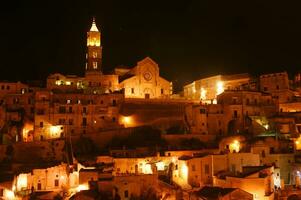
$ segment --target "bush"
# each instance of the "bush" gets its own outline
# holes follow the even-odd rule
[[[88,155],[96,155],[97,153],[97,149],[94,143],[90,138],[81,136],[83,137],[81,137],[79,138],[74,145],[74,151],[76,155],[81,155],[79,156]]]
[[[186,132],[185,128],[183,126],[177,125],[178,126],[173,126],[168,128],[167,130],[166,128],[166,134],[185,134]]]

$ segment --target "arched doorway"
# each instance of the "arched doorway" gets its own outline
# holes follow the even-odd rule
[[[145,88],[143,92],[144,93],[144,97],[145,99],[149,99],[154,96],[153,93],[152,89],[148,88]]]

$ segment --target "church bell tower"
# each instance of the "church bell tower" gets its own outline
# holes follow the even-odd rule
[[[95,18],[93,18],[92,26],[91,27],[89,32],[87,32],[87,52],[86,57],[87,61],[86,66],[86,73],[101,73],[102,55],[101,36],[101,34],[96,25]]]

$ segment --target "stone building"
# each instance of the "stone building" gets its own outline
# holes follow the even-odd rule
[[[15,82],[1,81],[0,84],[0,98],[8,94],[23,94],[29,91],[29,86],[20,82]]]
[[[223,108],[225,128],[228,132],[234,132],[238,133],[242,131],[249,130],[252,128],[252,133],[258,134],[262,132],[266,129],[268,129],[266,122],[262,122],[263,120],[260,118],[272,116],[276,111],[276,107],[274,102],[271,96],[267,94],[261,92],[251,91],[226,91],[218,96],[217,102],[222,105]],[[256,121],[255,118],[261,119]],[[254,127],[258,129],[256,131]]]
[[[281,73],[276,73],[260,75],[259,79],[260,85],[260,91],[266,92],[271,94],[279,103],[283,103],[292,101],[294,96],[294,92],[291,90],[290,85],[290,81],[287,72],[279,72]]]
[[[276,113],[277,109],[273,99],[270,95],[262,92],[243,90],[227,90],[217,96],[217,104],[211,104],[189,105],[186,108],[186,116],[190,129],[191,133],[195,133],[207,135],[217,135],[222,136],[231,133],[238,133],[247,130],[254,132],[256,134],[263,132],[268,128],[268,123],[262,119]]]
[[[28,85],[23,84],[19,82],[11,83],[4,82],[0,84],[0,89],[2,85],[5,90],[1,92],[0,97],[0,117],[1,115],[0,123],[0,127],[2,130],[2,142],[5,144],[22,141],[23,135],[22,129],[23,129],[25,123],[33,120],[34,114],[34,93]]]
[[[258,166],[260,162],[259,159],[259,155],[250,153],[228,153],[230,154],[207,155],[206,154],[198,156],[199,155],[191,156],[183,156],[178,158],[178,161],[173,172],[173,179],[176,183],[185,188],[198,187],[206,185],[211,185],[213,182],[214,175],[222,171],[229,171],[235,173],[242,172],[243,166]]]
[[[191,105],[186,107],[186,118],[190,128],[190,132],[196,134],[220,136],[227,134],[227,131],[225,127],[223,108],[220,104],[209,104],[207,105]]]
[[[120,105],[123,100],[123,95],[119,93],[105,94],[100,95],[96,94],[72,93],[71,94],[65,93],[55,93],[48,90],[42,90],[35,93],[35,107],[36,111],[34,121],[34,129],[35,133],[34,136],[36,140],[50,139],[55,138],[63,137],[67,134],[75,135],[91,133],[96,133],[107,128],[115,128],[119,127],[118,118]]]
[[[301,101],[294,101],[292,102],[280,103],[279,106],[279,111],[281,112],[288,113],[292,113],[301,112]]]
[[[154,98],[169,98],[172,93],[172,83],[168,81],[161,77],[160,77],[158,64],[150,58],[147,57],[140,61],[139,61],[135,67],[130,69],[124,69],[116,68],[115,73],[119,74],[120,78],[119,79],[120,83],[119,84],[120,89],[124,89],[125,98],[143,98],[147,99]]]
[[[292,142],[291,142],[287,140],[277,140],[273,138],[267,138],[264,140],[260,140],[255,143],[251,145],[251,152],[259,155],[260,157],[261,164],[264,165],[274,166],[275,168],[280,170],[280,174],[278,173],[281,180],[284,184],[292,184],[292,178],[291,180],[292,172],[292,166],[294,162],[295,164],[295,156],[293,152]],[[278,183],[279,188],[280,187],[280,183]]]
[[[213,185],[219,187],[225,187],[238,188],[243,190],[253,195],[254,199],[267,200],[274,200],[274,176],[273,178],[274,171],[274,167],[264,166],[247,166],[243,168],[243,172],[238,174],[226,173],[221,173],[217,174],[214,178]]]
[[[64,189],[74,188],[78,187],[78,171],[74,170],[75,171],[70,171],[70,166],[64,163],[47,168],[39,169],[34,169],[28,173],[21,173],[16,176],[13,183],[14,192],[19,193],[26,192],[31,193],[32,190],[37,191],[59,191]]]
[[[126,200],[130,199],[134,197],[139,198],[148,195],[144,193],[146,193],[151,191],[155,195],[157,196],[158,184],[159,180],[158,179],[158,175],[156,174],[142,174],[138,175],[125,175],[115,176],[113,180],[113,184],[116,189],[114,193],[114,196],[118,195],[119,196],[121,200]]]
[[[251,77],[247,74],[236,74],[232,75],[218,75],[205,78],[197,80],[189,84],[184,86],[184,98],[189,99],[200,100],[205,103],[216,103],[216,101],[217,95],[221,94],[224,90],[239,90],[244,88],[248,88],[253,89],[251,86]]]

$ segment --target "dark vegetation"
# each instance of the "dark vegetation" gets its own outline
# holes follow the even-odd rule
[[[124,138],[116,138],[118,137],[113,138],[111,142],[108,146],[110,148],[120,148],[125,147],[129,148],[142,147],[154,147],[163,146],[167,143],[161,137],[161,131],[157,129],[153,128],[149,126],[142,126],[144,127],[139,127],[135,129],[134,130],[128,137]]]

